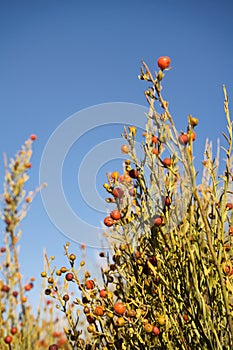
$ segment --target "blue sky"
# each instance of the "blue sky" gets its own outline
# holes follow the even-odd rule
[[[11,157],[32,132],[39,136],[34,146],[33,163],[29,188],[35,188],[39,183],[39,172],[42,155],[49,138],[59,125],[72,115],[86,108],[104,103],[115,102],[133,103],[146,106],[143,92],[147,85],[137,79],[142,58],[146,61],[152,69],[156,69],[157,58],[162,55],[170,55],[173,69],[166,73],[164,84],[164,94],[170,105],[178,130],[185,129],[188,113],[200,119],[195,146],[198,162],[200,162],[206,138],[211,138],[215,142],[225,128],[222,85],[226,84],[231,102],[233,93],[233,50],[232,41],[233,25],[232,21],[233,5],[231,0],[195,1],[172,0],[164,1],[94,1],[86,2],[70,0],[26,1],[1,0],[0,5],[0,116],[2,124],[0,131],[0,149]],[[42,249],[46,247],[49,255],[56,255],[59,264],[64,264],[63,247],[67,238],[57,230],[50,220],[46,212],[39,194],[33,204],[23,226],[20,259],[25,278],[33,275],[38,278],[35,296],[39,289],[40,280],[39,274],[43,267]],[[89,134],[73,146],[64,164],[64,188],[67,192],[67,198],[75,208],[75,201],[79,202],[76,179],[78,167],[83,157],[94,145],[106,140],[121,136],[121,127],[106,127]],[[84,205],[82,212],[83,219],[95,224],[102,217],[93,215]],[[114,160],[111,164],[104,164],[96,176],[99,182],[104,181],[103,175],[109,168],[119,166]],[[96,263],[92,256],[97,252],[90,248],[86,250],[90,266]],[[72,250],[79,255],[80,249],[78,244],[72,243]],[[0,180],[3,181],[3,166],[1,161],[0,170]],[[103,195],[101,186],[97,186],[99,193]],[[77,191],[77,198],[71,194]]]

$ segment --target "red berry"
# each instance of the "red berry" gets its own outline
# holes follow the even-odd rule
[[[95,286],[95,284],[93,280],[87,280],[85,283],[86,288],[89,290],[94,288]]]
[[[162,225],[163,219],[161,216],[155,216],[152,220],[152,221],[155,227],[156,225],[157,227]]]
[[[188,144],[189,140],[189,138],[187,134],[183,133],[181,134],[180,134],[179,138],[179,142],[183,145],[184,145]]]
[[[2,285],[1,291],[4,292],[8,293],[10,291],[10,287],[6,285]]]
[[[114,304],[114,310],[117,314],[121,315],[125,313],[124,312],[126,311],[126,305],[125,307],[124,303],[120,302],[118,302]]]
[[[72,281],[74,277],[73,273],[67,273],[65,277],[67,281]]]
[[[99,294],[101,298],[105,298],[107,295],[107,291],[104,289],[100,290],[100,293]]]
[[[17,327],[12,327],[11,330],[11,334],[14,335],[17,333]]]
[[[158,336],[160,333],[160,329],[156,326],[154,326],[152,332],[154,335]]]
[[[104,223],[107,227],[109,227],[113,226],[114,222],[113,218],[111,216],[107,216],[106,218],[105,216]]]
[[[66,303],[69,299],[69,295],[68,294],[64,294],[63,299]]]
[[[129,176],[134,179],[138,178],[138,170],[134,169],[131,169],[129,172]]]
[[[166,195],[165,202],[165,206],[170,206],[171,204],[171,198],[167,196]]]
[[[4,339],[4,342],[7,344],[11,344],[11,343],[13,339],[12,337],[8,335],[8,337],[7,335]]]
[[[153,135],[151,138],[151,142],[155,144],[159,143],[158,142],[158,138],[157,137]]]
[[[12,294],[16,299],[18,295],[18,291],[13,291]]]
[[[154,155],[158,155],[159,153],[159,152],[158,148],[154,148],[152,151],[152,152]]]
[[[37,136],[34,134],[31,134],[30,138],[33,142],[34,141],[37,139]]]
[[[167,167],[171,166],[171,158],[166,158],[163,160],[163,164],[166,168]]]
[[[103,306],[97,306],[94,310],[94,314],[98,316],[103,316],[104,312],[104,310]]]
[[[123,189],[118,187],[119,188],[115,188],[112,193],[115,198],[117,198],[121,199],[124,195],[124,190]]]
[[[110,214],[111,218],[115,220],[119,220],[121,218],[121,214],[119,210],[115,209],[117,210],[113,210]]]
[[[163,70],[169,67],[171,62],[170,57],[166,56],[161,56],[160,58],[159,56],[157,63],[160,69]]]
[[[183,314],[183,318],[185,322],[188,322],[189,320],[189,316],[187,314]]]
[[[2,253],[6,252],[6,247],[1,247],[0,252],[1,250],[1,254]]]
[[[95,322],[95,318],[93,317],[89,314],[88,316],[87,314],[87,320],[89,324],[91,324]]]
[[[58,350],[58,345],[56,344],[51,344],[48,349],[49,350]]]
[[[32,285],[28,284],[24,286],[25,291],[30,291],[32,287],[30,286]]]

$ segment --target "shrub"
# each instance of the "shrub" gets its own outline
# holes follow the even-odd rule
[[[28,295],[33,290],[35,278],[33,276],[28,280],[23,279],[20,268],[19,255],[19,244],[22,233],[21,222],[26,216],[30,205],[39,188],[35,191],[27,191],[25,185],[29,177],[28,171],[31,167],[32,144],[36,139],[36,135],[33,134],[25,143],[20,151],[10,160],[9,165],[5,157],[5,171],[4,192],[2,196],[2,204],[1,217],[3,221],[5,229],[4,236],[4,242],[0,249],[0,269],[1,273],[0,284],[0,348],[4,350],[15,349],[15,350],[36,349],[48,349],[48,344],[56,339],[58,343],[64,340],[64,331],[59,332],[61,328],[60,321],[54,324],[55,318],[52,306],[50,301],[46,301],[44,297],[41,300],[36,315],[31,306]]]
[[[69,244],[64,247],[68,265],[55,272],[51,265],[52,263],[46,256],[48,272],[43,276],[49,281],[44,293],[57,301],[57,305],[67,318],[68,325],[65,329],[70,349],[185,349],[232,349],[233,345],[232,337],[233,331],[232,319],[233,291],[232,242],[233,238],[232,195],[232,124],[229,113],[227,92],[224,86],[224,105],[227,123],[227,127],[225,155],[226,159],[223,172],[219,174],[219,156],[212,156],[212,144],[207,141],[204,153],[202,178],[198,175],[194,164],[193,145],[197,137],[194,130],[198,124],[198,119],[189,115],[185,132],[179,133],[176,128],[166,100],[162,96],[161,89],[165,71],[169,70],[170,61],[166,56],[166,61],[160,59],[158,63],[161,69],[154,76],[143,61],[139,78],[151,84],[145,94],[149,107],[142,146],[144,159],[139,159],[135,150],[138,129],[133,126],[124,129],[124,152],[127,156],[121,176],[107,176],[107,181],[104,186],[116,211],[105,218],[104,223],[108,226],[109,252],[100,252],[106,266],[101,268],[102,274],[102,282],[97,282],[86,270],[83,262],[78,265],[75,259],[70,259]],[[77,295],[67,298],[71,286],[77,286]],[[157,111],[161,107],[161,114]]]

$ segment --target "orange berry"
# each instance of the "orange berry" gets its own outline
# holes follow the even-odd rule
[[[30,138],[33,142],[34,141],[37,139],[37,136],[34,134],[31,134]]]
[[[155,144],[159,143],[158,142],[158,138],[157,137],[153,135],[151,138],[151,142]]]
[[[4,342],[7,344],[11,344],[11,343],[13,339],[12,337],[8,335],[8,337],[7,335],[4,339]]]
[[[104,223],[107,227],[109,227],[113,226],[115,221],[113,219],[111,216],[107,216],[106,218],[105,216]]]
[[[94,288],[95,286],[95,284],[93,280],[87,280],[85,283],[86,288],[89,290]]]
[[[162,56],[158,58],[157,63],[160,69],[162,70],[167,69],[170,65],[171,62],[170,57],[166,56]]]
[[[25,169],[26,168],[28,169],[32,167],[32,164],[30,163],[26,163],[25,165]]]
[[[129,149],[128,145],[122,145],[121,150],[121,152],[125,154],[129,153],[130,150]]]
[[[17,327],[12,327],[11,330],[11,334],[14,335],[17,333]]]
[[[179,136],[179,142],[183,145],[184,145],[188,144],[189,140],[189,138],[187,134],[183,133]]]
[[[104,312],[104,310],[103,306],[97,306],[94,310],[94,314],[98,316],[103,316]]]
[[[113,210],[110,214],[111,218],[115,220],[119,220],[121,218],[121,214],[119,210],[117,209]]]
[[[158,155],[159,153],[159,152],[158,148],[156,148],[152,150],[152,152],[154,155]]]
[[[152,221],[155,226],[161,226],[163,221],[163,218],[160,216],[155,216],[152,220]]]
[[[67,273],[65,277],[67,281],[72,281],[74,277],[73,273]]]
[[[171,165],[171,158],[165,158],[163,161],[163,165],[166,167],[170,167]]]
[[[124,314],[125,310],[126,312],[126,307],[124,303],[120,302],[118,302],[114,304],[114,310],[117,314],[121,315]]]
[[[101,298],[105,298],[107,295],[107,291],[104,289],[100,290],[100,294],[99,292]]]
[[[30,287],[32,286],[28,284],[24,286],[25,291],[30,291],[32,287]]]
[[[112,172],[111,177],[113,180],[117,181],[118,180],[120,176],[119,172],[115,171],[116,172]]]
[[[196,134],[193,130],[191,133],[191,140],[194,141],[196,140]]]

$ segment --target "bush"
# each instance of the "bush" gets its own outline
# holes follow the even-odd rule
[[[162,97],[161,84],[171,61],[165,59],[160,62],[166,63],[154,77],[144,61],[139,78],[151,83],[145,94],[149,107],[142,146],[144,159],[139,159],[135,150],[137,135],[137,128],[133,126],[124,129],[123,137],[125,141],[121,151],[129,156],[124,164],[123,175],[116,171],[107,175],[107,181],[104,185],[109,197],[105,199],[116,207],[103,221],[108,228],[109,252],[99,252],[105,261],[105,267],[101,267],[102,275],[102,282],[98,282],[84,269],[84,279],[81,272],[84,268],[84,262],[76,266],[76,257],[69,252],[69,243],[65,247],[65,252],[68,259],[68,266],[54,273],[49,260],[46,278],[51,280],[45,292],[57,300],[68,321],[67,338],[72,349],[216,349],[231,349],[233,345],[232,339],[233,329],[232,322],[233,290],[232,245],[233,233],[232,210],[232,124],[229,114],[227,93],[224,86],[224,106],[226,115],[228,135],[224,134],[227,143],[225,168],[222,175],[218,174],[219,168],[219,158],[213,158],[211,143],[207,142],[204,154],[203,167],[203,177],[199,179],[194,164],[193,147],[196,137],[195,128],[198,124],[198,119],[188,115],[187,131],[178,133],[168,107],[168,102]],[[76,296],[69,298],[69,285],[76,285],[81,294],[80,298]],[[57,281],[62,278],[64,283],[58,288]],[[155,107],[156,102],[163,113],[158,113]]]

